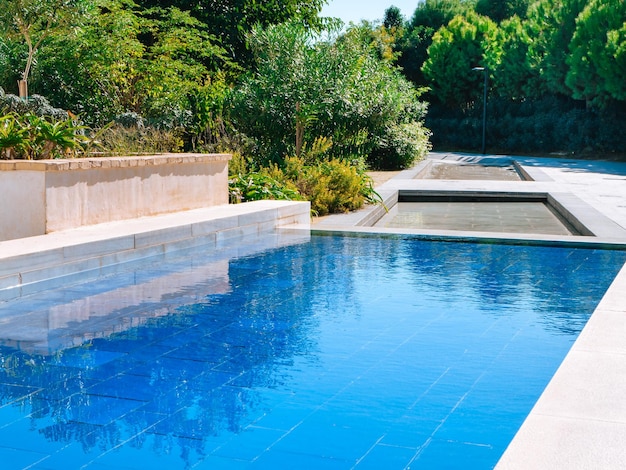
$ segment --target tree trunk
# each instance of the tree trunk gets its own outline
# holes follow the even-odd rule
[[[299,159],[302,150],[304,135],[304,124],[300,116],[300,104],[298,101],[296,104],[296,138],[295,147],[296,155]]]
[[[28,88],[27,81],[25,80],[18,80],[19,97],[25,100],[28,98]]]

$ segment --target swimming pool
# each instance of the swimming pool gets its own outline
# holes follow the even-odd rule
[[[256,242],[254,252],[184,252],[119,268],[107,276],[0,304],[0,460],[11,468],[201,468],[490,468],[495,465],[626,258],[623,252],[586,249],[420,241],[408,238],[312,236],[281,240],[284,245],[266,250],[263,239]]]

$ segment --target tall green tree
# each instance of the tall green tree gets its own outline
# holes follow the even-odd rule
[[[527,99],[535,99],[544,95],[546,87],[537,69],[532,67],[528,56],[528,52],[533,42],[525,23],[518,16],[502,21],[498,29],[496,38],[486,50],[486,64],[492,72],[492,81],[495,92],[505,100],[511,100],[520,102]]]
[[[192,120],[192,100],[210,84],[222,69],[228,70],[230,66],[224,50],[217,45],[217,39],[208,33],[205,26],[186,12],[173,7],[142,10],[130,0],[97,0],[83,20],[82,25],[70,34],[53,38],[47,45],[35,80],[57,106],[63,106],[81,114],[91,124],[103,124],[121,113],[132,112],[166,126],[183,125]]]
[[[383,22],[383,26],[388,29],[396,28],[397,29],[404,27],[404,18],[399,8],[395,6],[391,6],[385,10]]]
[[[588,4],[576,19],[576,28],[569,46],[570,54],[566,61],[569,67],[566,78],[566,84],[573,92],[574,99],[583,99],[590,103],[602,104],[611,99],[626,100],[626,2],[619,0],[590,0]]]
[[[47,37],[64,28],[71,22],[73,17],[77,12],[77,0],[0,0],[0,33],[4,34],[6,38],[23,42],[26,48],[25,58],[19,84],[19,95],[25,98],[28,94],[27,84],[36,55],[42,43]]]
[[[571,89],[567,86],[565,81],[568,70],[567,57],[570,53],[569,48],[576,26],[576,19],[586,5],[589,0],[538,0],[529,7],[526,25],[529,34],[532,39],[528,52],[528,59],[532,68],[539,71],[548,92],[571,97]]]
[[[497,25],[490,19],[474,13],[469,13],[464,16],[458,16],[452,19],[449,24],[435,33],[432,44],[428,49],[428,58],[424,64],[422,69],[431,86],[431,95],[441,103],[449,107],[464,107],[478,99],[482,92],[482,76],[471,69],[478,66],[487,66],[486,56],[489,49],[496,40],[498,29]]]
[[[490,18],[495,22],[499,23],[514,16],[525,18],[529,6],[532,0],[477,0],[475,8],[476,13]]]
[[[424,86],[429,81],[423,76],[422,67],[428,56],[428,48],[436,31],[447,24],[456,16],[465,14],[473,9],[473,1],[463,0],[426,0],[419,3],[411,19],[396,42],[396,49],[399,53],[398,64],[402,69],[405,76],[418,86]]]
[[[344,36],[324,38],[315,35],[296,22],[265,28],[254,28],[248,39],[256,58],[256,70],[249,74],[233,94],[231,116],[237,128],[253,139],[257,146],[256,155],[258,164],[281,163],[285,156],[297,154],[303,146],[311,146],[321,138],[333,143],[328,156],[346,159],[369,157],[380,166],[390,162],[390,166],[403,167],[426,152],[428,134],[421,124],[425,111],[425,104],[419,101],[417,91],[389,62],[380,60],[370,44],[364,44],[360,30],[349,30]]]
[[[209,33],[217,37],[231,59],[242,65],[248,65],[252,59],[252,55],[246,44],[246,35],[257,25],[265,26],[282,23],[289,20],[294,20],[308,26],[320,26],[320,20],[318,16],[326,0],[167,0],[137,0],[141,7],[147,9],[155,7],[167,8],[174,7],[187,12],[206,26]]]

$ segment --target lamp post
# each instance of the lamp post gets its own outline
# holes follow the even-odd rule
[[[482,140],[482,154],[486,154],[486,123],[487,101],[488,79],[488,67],[475,67],[471,69],[474,71],[484,71],[484,79],[483,102],[483,117]]]

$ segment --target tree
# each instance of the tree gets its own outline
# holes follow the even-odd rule
[[[475,7],[476,13],[490,18],[495,22],[499,23],[514,16],[525,18],[531,0],[478,0]]]
[[[471,10],[472,3],[462,0],[427,0],[418,4],[410,21],[396,42],[396,50],[400,53],[397,63],[402,69],[405,76],[416,85],[423,86],[429,82],[422,73],[422,67],[428,56],[427,51],[432,42],[433,36],[437,30],[446,25],[457,15],[462,15]]]
[[[599,65],[599,70],[606,80],[606,90],[614,98],[622,101],[626,101],[626,82],[623,77],[626,77],[626,21],[621,28],[609,31],[607,35],[606,55]]]
[[[24,66],[19,84],[19,96],[25,99],[28,95],[28,80],[38,49],[46,37],[61,29],[69,23],[77,7],[74,0],[0,0],[0,30],[10,37],[17,37],[24,41],[28,49]]]
[[[576,26],[576,19],[589,0],[539,0],[529,7],[526,25],[528,33],[533,40],[529,46],[528,59],[531,67],[539,72],[544,82],[548,92],[571,97],[571,89],[566,85],[565,81],[568,70],[567,57],[569,53],[569,48]]]
[[[206,26],[208,32],[218,38],[221,44],[225,49],[230,59],[242,65],[247,65],[252,61],[252,56],[246,44],[246,36],[256,24],[264,27],[274,24],[279,24],[290,20],[294,20],[308,26],[320,26],[320,20],[318,15],[327,0],[266,0],[262,1],[254,0],[137,0],[138,4],[145,9],[156,7],[166,8],[174,7],[187,12]]]
[[[528,58],[528,51],[532,43],[532,38],[529,34],[525,24],[519,17],[513,15],[511,19],[505,20],[500,24],[495,41],[491,43],[486,52],[486,62],[493,75],[493,86],[497,94],[504,99],[516,101],[522,101],[526,99],[540,97],[545,93],[546,89],[538,70],[532,68]]]
[[[482,77],[471,69],[475,66],[487,66],[486,60],[487,52],[491,44],[495,42],[498,29],[496,24],[488,18],[470,12],[465,16],[458,16],[452,19],[449,24],[435,33],[432,44],[428,49],[428,58],[422,68],[424,74],[430,81],[432,95],[442,103],[449,107],[464,107],[478,99],[482,92]]]
[[[425,0],[424,2],[420,2],[415,11],[411,20],[411,26],[415,27],[420,26],[428,26],[434,28],[435,32],[440,27],[446,24],[453,18],[459,15],[463,15],[472,11],[475,3],[471,0]]]
[[[399,29],[403,27],[404,23],[404,18],[399,8],[395,6],[392,6],[385,10],[383,24],[386,29],[390,29],[394,28]]]
[[[590,0],[588,4],[576,19],[576,27],[569,46],[570,54],[566,61],[569,66],[565,81],[567,85],[573,92],[574,99],[585,99],[589,103],[604,104],[608,99],[626,100],[626,3],[621,0]]]
[[[73,33],[52,38],[45,45],[45,52],[39,65],[39,71],[33,78],[55,105],[66,107],[79,114],[92,125],[102,125],[122,113],[130,112],[138,114],[156,124],[168,127],[186,125],[193,120],[192,111],[204,93],[211,93],[211,84],[221,80],[232,68],[216,38],[207,33],[205,26],[187,13],[173,7],[141,10],[130,0],[98,0],[83,17],[81,27],[75,29]]]
[[[253,29],[248,39],[256,58],[256,70],[248,75],[232,96],[231,118],[237,128],[256,141],[256,162],[262,166],[270,162],[281,163],[286,156],[298,153],[303,146],[311,146],[322,138],[333,142],[327,156],[346,159],[371,157],[375,159],[385,154],[385,161],[403,167],[427,150],[427,132],[421,125],[426,106],[419,101],[417,91],[388,62],[379,60],[369,44],[364,44],[359,30],[349,30],[344,36],[323,38],[315,35],[301,25],[293,23]]]

